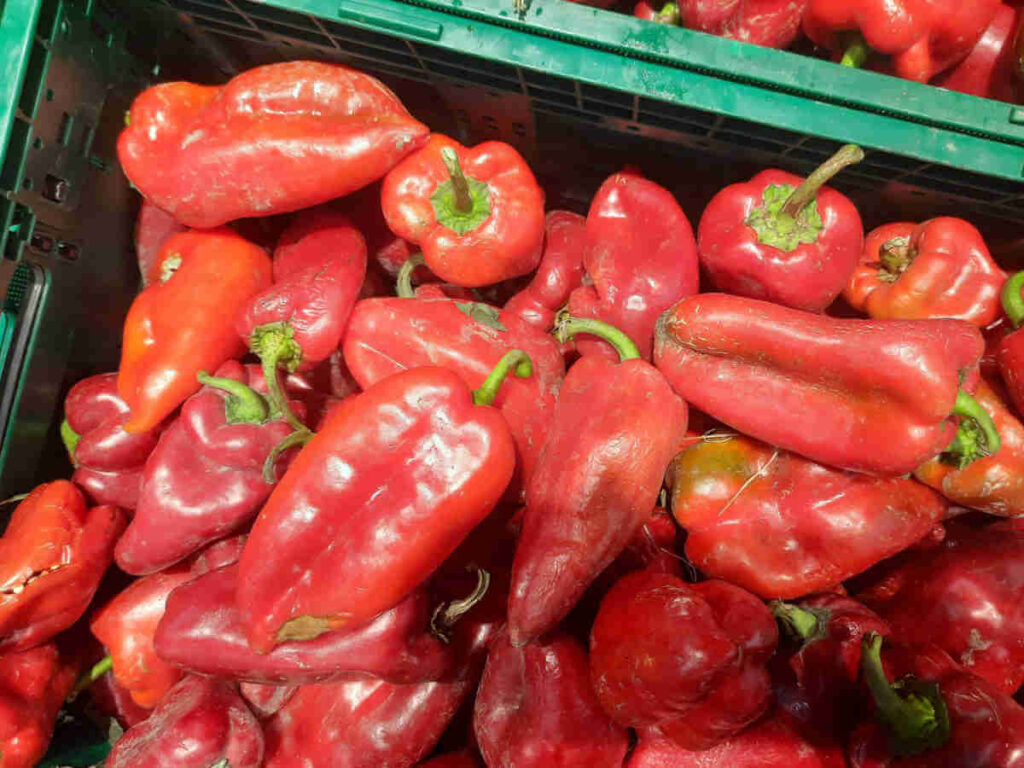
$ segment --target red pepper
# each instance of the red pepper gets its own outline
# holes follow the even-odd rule
[[[892,628],[893,636],[910,643],[937,643],[967,670],[987,680],[1005,693],[1011,694],[1024,684],[1024,605],[1020,598],[1024,585],[1020,564],[1024,559],[1024,531],[1008,520],[976,530],[948,524],[948,536],[938,547],[907,552],[881,580],[856,596],[886,620]]]
[[[762,171],[747,182],[732,185],[717,193],[705,209],[698,227],[699,259],[720,291],[762,299],[813,312],[822,312],[840,293],[860,257],[864,240],[862,224],[857,208],[844,194],[823,185],[842,169],[864,158],[861,148],[848,144],[805,179],[777,169]]]
[[[803,17],[803,31],[817,45],[827,48],[843,58],[841,64],[857,67],[867,62],[872,51],[888,57],[888,69],[903,79],[925,82],[967,57],[992,20],[999,5],[999,0],[975,0],[966,3],[955,0],[810,0]]]
[[[640,0],[634,8],[633,14],[635,17],[672,26],[679,26],[681,22],[679,6],[674,2],[666,2],[661,6],[660,10],[655,10],[654,6],[647,0]]]
[[[417,250],[414,246],[396,235],[389,229],[381,208],[381,184],[378,182],[344,198],[340,203],[342,209],[357,226],[365,238],[368,256],[368,276],[373,275],[391,277],[390,284],[397,275],[400,269]],[[421,281],[429,277],[430,273],[425,266],[417,269],[417,275]],[[381,293],[369,295],[386,295],[391,293],[391,285]]]
[[[74,685],[77,674],[76,665],[64,657],[53,642],[20,651],[0,654],[0,768],[34,768],[47,751],[58,712]]]
[[[564,342],[577,333],[593,333],[615,345],[622,362],[612,363],[600,357],[580,359],[570,370],[562,386],[536,472],[528,479],[523,530],[515,555],[509,610],[509,627],[512,644],[520,646],[554,628],[566,616],[597,576],[618,556],[651,514],[668,464],[686,427],[687,409],[655,368],[641,359],[637,347],[620,331],[599,321],[568,317],[559,320],[559,336]]]
[[[134,434],[126,432],[123,427],[129,419],[129,407],[117,394],[117,373],[105,373],[82,379],[71,388],[64,402],[65,419],[61,427],[61,434],[75,470],[72,480],[94,504],[109,504],[133,511],[137,505],[142,477],[143,466],[157,444],[161,430],[159,425],[148,431]]]
[[[613,723],[601,708],[591,688],[587,653],[578,641],[566,635],[557,634],[516,649],[503,634],[491,648],[475,702],[474,732],[488,768],[620,768],[628,748],[627,730]]]
[[[229,359],[241,357],[246,348],[233,329],[236,317],[250,297],[271,283],[271,263],[264,251],[225,228],[206,232],[189,231],[167,240],[150,274],[151,285],[136,297],[125,321],[118,391],[132,412],[125,429],[134,434],[153,429],[201,386],[195,376],[202,370],[215,370]]]
[[[220,88],[181,82],[164,83],[147,89],[135,99],[118,143],[118,156],[127,177],[144,196],[188,226],[208,229],[245,216],[265,216],[298,210],[344,196],[384,176],[399,160],[424,142],[429,129],[411,117],[394,94],[375,78],[344,66],[310,61],[296,61],[261,66],[240,74]]]
[[[152,709],[183,675],[181,671],[158,658],[154,646],[154,635],[163,614],[169,593],[192,578],[188,565],[180,565],[137,580],[94,614],[90,622],[90,630],[111,654],[113,677],[130,692],[132,699],[140,706]]]
[[[695,240],[688,219],[671,193],[666,189],[631,171],[614,174],[604,182],[593,199],[587,216],[584,267],[590,283],[571,292],[568,309],[575,316],[599,319],[618,328],[636,343],[643,359],[650,359],[654,329],[658,316],[675,302],[697,292],[699,275]],[[584,355],[600,354],[611,360],[617,356],[604,341],[584,338],[576,340],[577,349]]]
[[[761,301],[722,294],[704,294],[678,303],[659,320],[655,358],[658,367],[685,401],[739,431],[817,462],[858,471],[894,475],[910,473],[922,463],[942,452],[961,465],[999,450],[999,436],[987,412],[969,395],[978,380],[977,366],[985,345],[978,329],[960,320],[873,321],[824,317]],[[950,416],[961,416],[959,429]]]
[[[116,548],[117,565],[130,574],[144,574],[159,571],[187,557],[214,540],[236,532],[252,520],[274,487],[264,477],[264,467],[275,448],[292,432],[292,427],[274,412],[266,398],[255,390],[252,372],[233,360],[220,367],[215,377],[199,372],[204,387],[184,403],[179,417],[166,430],[146,465],[141,495],[136,513]],[[285,455],[278,463],[283,465],[290,457]]]
[[[382,182],[381,203],[388,226],[396,235],[420,246],[428,269],[443,280],[465,287],[485,286],[532,272],[541,260],[544,234],[544,196],[526,162],[511,145],[490,141],[469,149],[440,134],[433,134],[425,146],[397,165]]]
[[[152,710],[137,705],[128,690],[118,682],[112,674],[101,674],[88,688],[90,701],[95,704],[100,712],[115,719],[125,731],[148,718]]]
[[[896,646],[887,649],[884,665],[881,654],[882,638],[875,633],[864,637],[861,661],[862,674],[875,702],[877,723],[867,723],[854,734],[848,749],[848,758],[852,768],[1017,768],[1024,752],[1024,708],[990,684],[960,667],[935,645],[912,648]],[[900,680],[896,685],[890,683],[887,669]]]
[[[314,638],[326,631],[355,628],[396,605],[431,574],[496,504],[511,479],[515,464],[514,444],[501,414],[481,405],[491,403],[503,378],[515,367],[517,375],[530,375],[529,359],[515,349],[504,356],[492,376],[473,393],[455,373],[439,368],[419,368],[399,373],[342,402],[292,464],[259,514],[240,561],[237,600],[250,646],[259,653],[267,653],[279,642]]]
[[[686,532],[686,557],[705,574],[732,582],[764,598],[793,598],[830,588],[923,538],[947,513],[942,497],[908,478],[876,478],[827,467],[740,435],[712,434],[692,444],[676,456],[668,471],[673,513]]]
[[[1007,276],[993,261],[980,232],[966,220],[942,216],[917,225],[905,222],[884,225],[872,231],[866,239],[860,261],[844,290],[844,296],[852,307],[878,319],[916,319],[951,318],[964,320],[980,327],[989,326],[1000,313],[999,295]]]
[[[679,6],[682,18],[682,26],[715,35],[773,48],[787,48],[797,37],[807,0],[720,0],[680,0]]]
[[[250,708],[259,718],[264,719],[270,717],[280,710],[294,694],[298,690],[298,686],[280,685],[282,686],[244,682],[239,685],[239,692]]]
[[[134,241],[143,287],[147,287],[152,266],[157,259],[164,243],[174,235],[187,231],[188,227],[177,221],[174,217],[143,197],[141,202],[134,233]]]
[[[548,332],[554,326],[555,314],[567,302],[572,291],[581,285],[583,277],[583,258],[585,242],[585,218],[569,211],[555,210],[547,213],[545,220],[546,232],[543,255],[536,272],[528,285],[508,300],[504,306],[504,312],[517,315],[528,323]]]
[[[764,714],[771,701],[770,679],[764,666],[775,650],[778,632],[771,614],[758,599],[736,586],[715,580],[689,585],[676,576],[643,570],[622,578],[605,597],[591,632],[590,646],[591,680],[600,703],[616,723],[632,726],[656,726],[661,735],[690,750],[708,749],[741,731]]]
[[[934,85],[963,93],[1014,103],[1018,101],[1016,77],[1018,62],[1014,41],[1021,22],[1018,9],[1001,2],[991,22],[968,56],[956,66],[933,81]]]
[[[1005,282],[1001,296],[1002,305],[1009,323],[1014,329],[1006,333],[998,343],[996,355],[999,369],[1011,400],[1019,414],[1024,414],[1024,331],[1020,330],[1024,322],[1024,298],[1021,293],[1024,288],[1024,271],[1016,273]]]
[[[176,684],[161,701],[149,718],[130,729],[115,744],[105,764],[109,768],[211,768],[217,764],[233,768],[261,768],[264,751],[264,740],[259,723],[231,685],[218,679],[189,675]]]
[[[71,626],[85,611],[112,559],[114,545],[125,526],[124,512],[108,505],[88,509],[80,491],[67,481],[59,480],[38,486],[15,509],[0,542],[0,653],[23,650],[42,643]]]

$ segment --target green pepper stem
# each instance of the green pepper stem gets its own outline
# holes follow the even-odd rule
[[[276,322],[263,325],[254,329],[250,338],[250,349],[260,358],[272,408],[276,412],[296,431],[306,430],[306,426],[293,413],[281,384],[279,369],[283,367],[294,371],[301,361],[302,355],[301,347],[295,342],[293,329],[284,322]]]
[[[199,371],[196,377],[201,384],[224,391],[228,395],[225,399],[225,409],[226,419],[229,424],[247,423],[254,424],[265,422],[269,415],[269,407],[266,401],[260,394],[244,383],[228,378],[211,376],[205,371]]]
[[[60,434],[64,447],[65,447],[72,465],[77,468],[78,464],[76,459],[75,452],[81,439],[80,435],[72,429],[66,417],[62,422],[60,428]]]
[[[451,640],[451,628],[470,610],[483,599],[489,588],[491,578],[489,572],[483,569],[476,568],[477,584],[469,595],[461,599],[438,605],[431,616],[430,627],[432,634],[443,642],[448,644]]]
[[[471,211],[473,207],[473,203],[469,188],[468,182],[461,168],[457,154],[452,147],[443,147],[440,153],[451,180],[454,197],[454,205],[457,210],[464,213]]]
[[[262,475],[264,481],[270,484],[276,483],[276,463],[281,454],[293,447],[306,445],[315,435],[313,431],[303,426],[302,428],[291,433],[276,445],[269,453],[264,463]]]
[[[113,664],[112,656],[108,655],[95,664],[88,670],[82,673],[79,677],[72,691],[72,696],[76,695],[87,688],[106,673],[112,670]]]
[[[638,347],[627,335],[617,328],[605,322],[590,318],[575,317],[564,311],[556,316],[554,335],[561,343],[565,343],[571,338],[580,333],[585,333],[597,336],[612,345],[619,355],[621,361],[632,359],[637,359],[641,357]]]
[[[858,146],[850,144],[843,146],[831,157],[825,161],[803,181],[789,197],[781,209],[780,215],[787,216],[796,219],[810,202],[816,199],[817,194],[821,187],[846,167],[857,163],[864,159],[866,153]]]
[[[862,34],[856,33],[850,40],[839,63],[843,66],[854,68],[862,68],[867,61],[871,50]]]
[[[502,357],[480,387],[472,392],[473,403],[477,405],[492,405],[503,382],[512,371],[517,378],[525,378],[532,375],[532,362],[528,355],[522,350],[514,349],[506,353]]]
[[[813,612],[792,604],[776,600],[771,602],[769,606],[774,616],[783,626],[789,635],[796,637],[804,641],[808,641],[817,635],[821,630],[818,616]]]
[[[416,253],[411,256],[402,264],[397,275],[396,286],[396,293],[398,297],[407,298],[414,298],[415,295],[412,284],[412,276],[416,268],[425,264],[424,256],[420,253]]]
[[[680,13],[678,5],[673,2],[667,2],[655,16],[655,22],[670,25],[678,25],[680,22]]]
[[[1008,318],[1015,328],[1021,327],[1024,323],[1024,297],[1021,296],[1024,289],[1024,271],[1020,271],[1011,276],[1004,284],[1001,294],[1002,306]]]
[[[952,414],[962,418],[957,433],[948,450],[957,460],[957,466],[963,468],[979,458],[997,453],[1001,447],[1001,438],[992,417],[975,398],[963,390],[959,390]]]

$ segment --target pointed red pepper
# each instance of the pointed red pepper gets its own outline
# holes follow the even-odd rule
[[[680,0],[679,5],[682,26],[703,32],[749,43],[775,48],[787,48],[797,37],[807,0],[713,0]]]
[[[1022,20],[1019,8],[1005,3],[1000,3],[995,15],[985,32],[965,59],[953,68],[932,81],[932,85],[968,94],[1013,103],[1018,101],[1017,73],[1019,62],[1015,42]]]

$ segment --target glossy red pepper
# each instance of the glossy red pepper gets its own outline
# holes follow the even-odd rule
[[[866,238],[859,264],[844,289],[844,296],[851,306],[877,319],[914,319],[951,318],[964,320],[980,327],[989,326],[1000,314],[999,296],[1007,275],[994,263],[980,232],[966,220],[949,217],[941,217],[918,224],[903,222],[884,225],[872,231]]]
[[[532,272],[541,260],[544,235],[544,196],[526,162],[512,146],[491,140],[469,149],[440,134],[433,134],[425,146],[398,164],[382,182],[381,203],[389,228],[398,236],[419,246],[429,270],[446,282],[468,287],[485,286]]]
[[[905,474],[941,452],[962,466],[979,457],[999,450],[999,437],[988,414],[968,393],[974,390],[984,343],[979,330],[961,320],[875,321],[824,317],[757,300],[721,294],[704,294],[680,302],[660,319],[654,360],[659,368],[682,398],[707,414],[748,435],[822,463],[858,471],[892,475]],[[960,416],[958,428],[951,416]]]
[[[747,182],[732,185],[715,194],[703,213],[698,228],[699,259],[718,289],[728,293],[762,299],[813,312],[822,312],[842,291],[862,252],[864,240],[862,223],[856,207],[846,196],[824,184],[842,169],[864,158],[861,148],[848,144],[805,179],[780,170],[764,170]]]
[[[1000,0],[975,0],[965,3],[954,0],[810,0],[803,17],[803,31],[816,44],[834,52],[844,65],[858,67],[868,62],[872,51],[889,58],[885,69],[900,77],[920,82],[925,82],[967,57],[994,17]]]
[[[199,372],[203,388],[184,403],[179,417],[165,431],[157,447],[146,464],[140,500],[135,515],[119,542],[115,554],[119,566],[128,573],[143,574],[159,571],[183,559],[216,539],[235,533],[251,521],[274,488],[264,477],[264,466],[272,452],[292,431],[292,426],[270,408],[269,400],[251,386],[265,383],[235,360],[223,364],[214,377]],[[284,466],[292,457],[287,453],[276,462]],[[296,402],[293,409],[303,412]]]
[[[681,22],[679,6],[674,2],[665,2],[658,11],[648,0],[640,0],[634,8],[633,14],[635,17],[672,26],[679,26]]]
[[[188,675],[175,685],[160,702],[149,718],[130,729],[116,742],[105,764],[109,768],[210,768],[216,765],[224,765],[233,768],[261,768],[264,751],[264,739],[259,723],[231,685],[221,680],[193,675]]]
[[[1020,565],[1024,560],[1024,528],[1015,528],[1012,521],[1001,522],[976,530],[953,524],[947,525],[948,535],[939,546],[907,553],[894,563],[889,573],[856,596],[885,619],[893,629],[893,635],[906,643],[937,643],[967,670],[989,681],[1004,693],[1011,694],[1024,684],[1024,604],[1020,599],[1024,585],[1024,577]]]
[[[135,99],[118,143],[118,157],[127,177],[144,196],[188,226],[207,229],[247,216],[264,216],[298,210],[344,196],[384,176],[399,160],[424,142],[429,129],[411,117],[394,94],[375,78],[344,66],[310,61],[293,61],[260,66],[238,75],[222,87],[202,86],[184,82],[161,83],[146,90]]]
[[[787,48],[797,38],[807,0],[680,0],[679,9],[684,27],[715,35],[773,48]]]
[[[947,506],[940,496],[911,479],[874,477],[827,467],[740,435],[723,433],[695,441],[675,457],[668,472],[673,514],[686,532],[686,557],[705,574],[732,582],[765,598],[793,598],[830,588],[923,538],[945,515]]]
[[[112,559],[114,545],[125,526],[124,513],[118,508],[107,506],[88,508],[80,491],[67,481],[59,480],[38,486],[15,509],[0,541],[0,652],[23,650],[42,643],[71,626],[85,611]]]
[[[764,666],[775,650],[778,634],[772,615],[758,599],[738,587],[716,580],[689,585],[676,576],[643,570],[622,578],[606,596],[591,631],[590,648],[591,679],[599,701],[615,722],[631,726],[656,726],[660,734],[691,750],[708,749],[741,731],[765,713],[771,701],[770,679]]]
[[[622,362],[613,363],[600,358],[584,358],[572,366],[561,388],[537,470],[528,480],[523,528],[514,561],[509,609],[509,627],[512,644],[519,646],[553,629],[579,600],[589,585],[624,549],[649,516],[656,501],[667,466],[686,427],[687,409],[654,367],[639,358],[639,350],[624,334],[607,324],[588,319],[565,317],[559,321],[559,336],[563,341],[578,333],[593,333],[615,345]]]
[[[590,283],[572,291],[568,308],[573,316],[598,319],[617,327],[635,343],[644,359],[650,359],[655,324],[659,315],[679,299],[697,293],[699,274],[695,240],[687,217],[669,191],[633,172],[621,172],[607,178],[593,198],[587,217],[584,268]],[[583,337],[576,340],[576,347],[584,355],[600,354],[609,359],[617,358],[610,346],[601,340]]]
[[[8,652],[0,655],[0,768],[34,768],[47,751],[58,712],[76,682],[77,666],[60,653],[55,643],[48,643],[18,652]]]
[[[1016,273],[1005,282],[1001,296],[1002,305],[1012,330],[1004,334],[997,344],[996,357],[999,369],[1011,400],[1018,414],[1024,414],[1024,332],[1021,328],[1024,323],[1024,298],[1021,293],[1024,288],[1024,271]]]
[[[134,243],[143,287],[148,285],[152,266],[157,259],[164,243],[174,235],[185,231],[189,228],[177,221],[174,217],[143,197],[136,221],[134,233]]]
[[[933,85],[964,93],[1013,103],[1018,101],[1017,77],[1018,59],[1014,43],[1021,21],[1019,9],[1005,3],[1000,3],[993,19],[970,53],[963,61],[933,81]]]
[[[518,649],[503,635],[492,645],[476,698],[474,712],[474,730],[477,742],[488,768],[543,768],[556,765],[560,768],[620,768],[628,747],[627,729],[613,723],[601,708],[591,688],[587,653],[577,640],[565,635],[553,635]]]
[[[160,425],[148,431],[134,434],[126,432],[123,427],[129,419],[129,408],[117,393],[117,373],[107,373],[89,377],[78,382],[69,391],[64,404],[65,419],[61,427],[61,434],[75,470],[72,480],[94,504],[109,504],[133,511],[137,506],[144,464],[156,445],[160,435]]]

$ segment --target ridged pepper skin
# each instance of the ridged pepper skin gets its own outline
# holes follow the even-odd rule
[[[681,299],[697,292],[699,279],[696,243],[690,223],[670,191],[633,172],[620,172],[608,178],[594,196],[587,216],[584,267],[589,283],[573,291],[569,300],[569,310],[573,316],[598,319],[617,327],[637,345],[644,359],[650,360],[655,325],[659,314]],[[582,355],[598,354],[615,360],[615,353],[605,341],[584,337],[576,339],[576,347]]]
[[[130,417],[128,406],[117,393],[117,373],[106,373],[89,377],[78,382],[69,391],[64,404],[65,419],[61,432],[75,471],[72,480],[93,503],[114,505],[129,510],[134,510],[138,502],[144,464],[157,444],[162,429],[159,425],[148,431],[134,434],[126,432],[123,427]]]
[[[154,646],[154,636],[171,592],[192,578],[190,566],[182,564],[137,580],[97,611],[89,623],[93,634],[107,649],[113,661],[112,672],[117,681],[129,691],[132,698],[139,706],[152,709],[183,675],[181,671],[158,658]]]
[[[952,417],[956,409],[963,421],[983,428],[981,445],[956,449],[956,460],[967,461],[999,446],[988,415],[967,395],[976,385],[984,341],[977,328],[958,320],[880,321],[829,318],[743,297],[709,293],[680,301],[659,320],[654,362],[683,399],[712,417],[748,435],[830,466],[883,475],[907,474],[927,460],[949,449],[959,430]]]
[[[236,317],[251,296],[271,284],[271,261],[264,251],[226,228],[203,232],[191,231],[176,235],[166,242],[150,274],[150,285],[135,298],[125,321],[117,393],[129,406],[131,419],[123,427],[132,434],[152,430],[201,386],[195,377],[201,370],[212,371],[228,360],[243,356],[246,347],[233,330]]]
[[[252,386],[265,383],[257,370],[229,360],[211,377],[203,377],[207,384],[183,404],[180,416],[166,430],[146,464],[138,508],[115,551],[117,563],[126,572],[138,575],[156,572],[180,561],[214,540],[237,532],[255,516],[274,488],[264,477],[264,464],[273,449],[292,432],[292,427],[277,414],[273,414],[264,396]],[[286,453],[277,463],[283,465],[291,458]],[[234,393],[221,388],[239,386]],[[301,405],[296,402],[293,408],[302,413]]]
[[[135,99],[118,143],[118,157],[128,179],[148,199],[190,228],[210,228],[241,218],[291,212],[341,197],[378,179],[426,140],[428,128],[411,117],[394,94],[375,78],[344,66],[310,61],[293,61],[257,67],[240,74],[220,88],[181,82],[164,83],[149,88]]]
[[[893,636],[907,643],[937,643],[968,671],[985,679],[1007,694],[1011,694],[1024,684],[1024,603],[1020,599],[1024,586],[1024,528],[1015,528],[1012,521],[1001,521],[978,530],[948,523],[946,539],[936,548],[908,552],[895,561],[889,572],[857,595],[857,599],[879,614],[892,628]]]
[[[474,405],[470,390],[456,374],[440,368],[416,368],[384,379],[362,393],[344,400],[294,461],[257,517],[240,561],[237,600],[250,646],[265,654],[280,642],[313,638],[327,630],[354,629],[397,604],[432,573],[497,503],[512,477],[515,461],[514,442],[498,410]]]
[[[861,253],[864,240],[863,228],[857,208],[845,195],[823,184],[843,168],[863,157],[863,151],[852,145],[845,147],[806,179],[774,168],[760,172],[749,181],[731,185],[715,195],[704,210],[698,228],[698,249],[700,261],[719,290],[727,293],[761,299],[812,312],[822,312],[841,292]]]
[[[523,157],[509,144],[489,140],[470,149],[441,134],[433,134],[424,146],[397,165],[384,179],[381,190],[381,205],[389,227],[398,236],[419,246],[429,270],[446,282],[465,287],[485,286],[533,272],[541,260],[544,237],[544,195]]]
[[[925,82],[967,57],[994,17],[1000,0],[974,0],[966,3],[953,0],[810,0],[803,17],[803,31],[816,44],[832,51],[850,66],[859,66],[867,62],[872,51],[889,58],[885,70],[905,79]]]
[[[47,751],[58,712],[74,686],[77,674],[77,666],[61,653],[55,643],[46,643],[23,651],[3,653],[0,657],[0,768],[34,768]]]
[[[911,479],[874,477],[828,467],[741,435],[713,435],[693,443],[677,455],[668,469],[673,515],[687,533],[685,546],[688,559],[706,575],[732,582],[764,598],[790,599],[830,588],[920,540],[945,516],[947,506],[941,496]]]
[[[866,238],[860,260],[844,290],[844,296],[850,305],[876,319],[919,319],[950,318],[963,320],[984,328],[1000,316],[1000,293],[1007,276],[994,262],[980,232],[966,220],[950,217],[941,217],[918,224],[903,222],[887,224],[873,230]]]
[[[1007,280],[1003,288],[1001,300],[1011,330],[1004,333],[996,343],[996,362],[1010,399],[1019,414],[1024,414],[1024,329],[1024,297],[1021,292],[1024,287],[1024,271],[1016,273]]]
[[[622,578],[606,596],[590,633],[591,680],[601,705],[617,724],[632,726],[653,726],[667,738],[690,750],[706,750],[738,733],[762,716],[771,702],[770,679],[764,666],[775,650],[779,635],[771,613],[756,597],[729,583],[713,580],[690,585],[674,575],[644,570]]]
[[[164,243],[174,235],[187,231],[188,227],[177,221],[174,217],[143,197],[140,206],[134,232],[134,243],[143,287],[148,286],[152,265],[157,259]]]
[[[88,508],[80,491],[68,481],[58,480],[37,487],[15,509],[0,541],[0,653],[23,650],[42,643],[71,626],[85,611],[113,558],[114,545],[124,529],[125,517],[121,509],[108,506]]]
[[[105,764],[109,768],[210,768],[223,762],[232,768],[261,768],[264,752],[264,738],[259,723],[232,685],[224,681],[189,674],[176,684],[160,702],[149,718],[128,730],[115,744]]]
[[[800,30],[801,19],[808,0],[680,0],[679,5],[682,26],[715,35],[772,48],[787,48],[796,38]]]
[[[1005,3],[1000,3],[994,17],[985,32],[965,59],[956,66],[933,80],[932,85],[968,94],[1013,103],[1018,101],[1017,77],[1018,59],[1014,43],[1018,31],[1021,27],[1021,18],[1019,9]]]
[[[156,633],[156,652],[164,661],[197,673],[248,682],[281,685],[300,685],[331,682],[354,676],[371,676],[397,683],[407,683],[441,678],[451,664],[450,649],[428,631],[431,611],[428,598],[422,591],[417,591],[363,627],[350,632],[327,632],[314,639],[280,644],[266,654],[256,654],[247,644],[234,599],[238,581],[238,565],[231,565],[207,574],[175,590],[167,602],[167,607]]]
[[[591,688],[587,652],[578,641],[564,634],[555,634],[519,648],[514,647],[504,634],[491,647],[475,702],[473,722],[477,742],[488,768],[620,768],[628,747],[628,730],[613,723],[601,708]]]
[[[708,750],[692,751],[685,749],[647,729],[641,731],[640,741],[623,768],[847,768],[843,750],[839,745],[817,738],[812,741],[804,738],[781,717],[771,716],[730,739]]]

